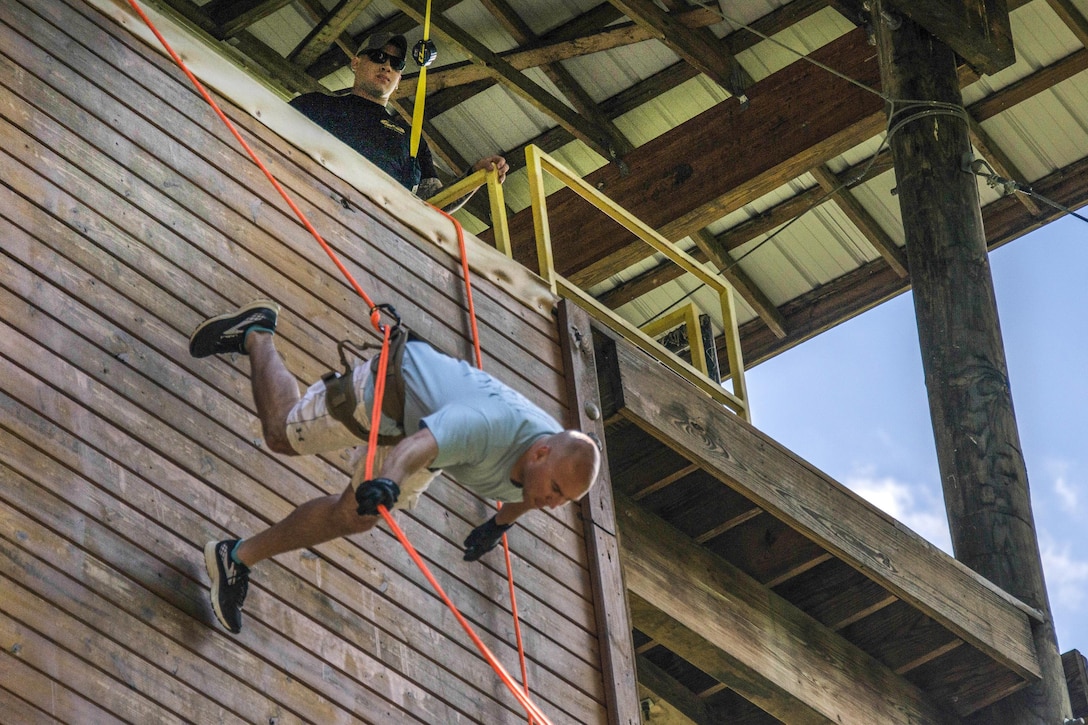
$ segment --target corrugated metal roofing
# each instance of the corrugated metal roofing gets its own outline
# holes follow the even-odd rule
[[[777,306],[878,258],[879,254],[834,202],[820,205],[789,226],[751,240],[732,253],[739,266]],[[983,129],[1029,183],[1083,156],[1088,144],[1088,85],[1083,73],[981,123]],[[429,120],[461,157],[470,160],[518,147],[553,127],[553,120],[500,85],[495,85]],[[1013,11],[1011,20],[1018,61],[995,75],[982,77],[962,91],[967,106],[1083,48],[1046,1],[1036,0]],[[678,56],[659,40],[650,40],[565,60],[562,64],[595,102],[607,100],[677,62]],[[730,97],[729,93],[702,74],[615,118],[614,124],[636,148]],[[737,55],[737,60],[755,81],[764,78],[852,30],[856,26],[829,6]],[[694,280],[685,275],[620,308],[619,313],[638,325],[690,297],[711,316],[718,331],[722,324],[714,295],[700,293]],[[891,170],[852,188],[852,193],[885,232],[900,246],[904,243]],[[497,53],[515,48],[518,44],[479,1],[469,0],[455,5],[443,16]],[[284,56],[311,30],[312,22],[293,3],[249,28],[252,33]],[[540,36],[594,8],[596,1],[550,0],[546,3],[521,0],[510,5],[532,31]],[[719,234],[817,184],[807,173],[708,226],[709,231]],[[754,0],[724,5],[723,20],[709,28],[719,37],[784,5]],[[604,165],[607,161],[578,140],[551,153],[583,177]],[[882,147],[883,133],[830,161],[827,166],[836,173],[866,161]],[[354,21],[350,31],[359,35],[397,12],[387,0],[376,0]],[[513,213],[529,205],[526,172],[512,172],[504,187],[506,203]],[[592,288],[597,295],[657,265],[655,256]],[[439,54],[434,69],[466,59],[465,54],[438,38]],[[559,99],[563,97],[542,70],[531,68],[524,73]],[[351,73],[344,69],[323,80],[334,91],[350,86]],[[998,199],[1002,192],[979,181],[983,206]],[[466,228],[477,233],[487,225],[461,212]],[[752,319],[754,312],[741,303],[741,323]],[[422,36],[420,27],[406,33],[410,44]],[[694,242],[683,238],[678,246],[691,251]],[[1080,0],[1074,4],[1084,12],[1088,2]]]

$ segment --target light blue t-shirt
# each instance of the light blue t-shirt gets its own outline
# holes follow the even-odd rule
[[[522,501],[522,489],[510,483],[511,469],[520,456],[540,437],[560,432],[562,428],[558,422],[515,390],[468,363],[448,356],[421,342],[408,342],[401,367],[405,382],[405,410],[404,431],[411,433],[425,426],[437,440],[439,453],[431,467],[441,469],[459,483],[482,496],[504,502]],[[373,384],[369,379],[363,392],[366,405],[372,405]],[[383,432],[389,432],[383,422]]]

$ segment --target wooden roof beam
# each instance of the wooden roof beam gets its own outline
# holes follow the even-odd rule
[[[946,44],[965,60],[981,72],[993,74],[1013,64],[1015,57],[1007,0],[889,0],[896,10],[913,20]]]
[[[901,277],[908,277],[908,267],[905,253],[854,196],[825,165],[820,165],[810,170],[820,187],[836,204],[866,238],[870,244],[884,259],[887,264]]]
[[[736,568],[696,544],[661,520],[629,501],[617,500],[622,557],[634,626],[781,721],[800,725],[832,722],[951,723],[955,721],[907,681]],[[799,670],[812,677],[796,677]]]
[[[536,43],[527,48],[518,48],[497,55],[516,70],[545,66],[565,60],[649,40],[652,36],[650,32],[633,24],[625,24],[575,39],[546,44]],[[492,78],[492,73],[486,68],[470,61],[441,67],[427,73],[428,94]],[[394,96],[413,96],[418,83],[419,74],[412,74],[403,78]]]
[[[217,25],[214,35],[219,39],[224,39],[233,37],[255,23],[273,14],[289,4],[292,0],[212,0],[201,8],[206,15]]]
[[[624,341],[616,339],[614,349],[622,393],[617,412],[661,440],[761,508],[940,624],[976,649],[1025,679],[1040,676],[1026,607],[894,521],[757,430],[722,412],[721,406]],[[623,537],[626,548],[629,533],[624,528]],[[628,577],[629,588],[639,591]]]
[[[1088,47],[1088,20],[1070,0],[1047,0],[1048,5],[1056,12],[1063,22],[1073,33],[1083,46]]]
[[[358,47],[354,37],[345,29],[331,40],[335,47],[325,49],[320,52],[319,56],[331,53],[342,59],[346,64],[353,57]],[[320,25],[327,16],[324,7],[319,0],[296,0],[298,8],[316,25]],[[300,66],[305,71],[313,61],[303,65],[296,60],[292,62]],[[336,48],[340,48],[340,53],[336,54]]]
[[[607,165],[585,179],[671,240],[682,238],[878,133],[886,125],[881,98],[801,60],[754,84],[748,91],[752,104],[746,111],[731,103],[717,105],[636,149],[626,159],[633,172],[625,177]],[[552,244],[558,271],[587,288],[649,256],[646,248],[569,192],[560,191],[550,195],[547,201],[552,222]],[[841,72],[871,85],[879,83],[878,67],[863,30],[855,30],[814,52],[816,59],[836,65]],[[535,260],[531,213],[523,210],[509,220],[516,258],[528,264]],[[824,99],[836,95],[843,100],[829,108]],[[588,233],[597,241],[591,247],[581,242]],[[765,133],[770,125],[790,132]],[[696,156],[689,152],[694,146],[707,151]]]
[[[1052,64],[969,106],[968,111],[970,116],[981,123],[1018,104],[1088,69],[1088,50],[1080,49]]]
[[[489,74],[515,95],[549,116],[569,132],[607,160],[615,160],[622,145],[604,129],[582,117],[519,71],[515,69],[471,35],[441,16],[435,17],[432,12],[431,27],[433,32],[460,46],[476,63],[488,69]],[[424,18],[423,8],[417,6],[416,0],[391,0],[401,11],[421,24]]]
[[[640,26],[651,31],[657,39],[663,43],[685,61],[735,96],[741,96],[746,88],[752,84],[752,79],[720,41],[707,28],[693,29],[687,27],[670,13],[664,12],[650,0],[610,0],[610,2]]]
[[[288,56],[288,60],[304,68],[316,61],[319,56],[345,32],[348,27],[366,8],[372,0],[341,0],[335,8],[327,14],[291,52]]]
[[[707,230],[703,229],[691,235],[699,251],[717,267],[719,273],[733,288],[737,293],[777,335],[784,337],[786,333],[784,318],[770,299],[735,261],[727,250],[719,243],[718,238]]]
[[[351,50],[347,57],[333,49],[323,52],[305,71],[312,76],[319,79],[337,71],[346,66],[362,41],[372,34],[382,32],[388,32],[396,34],[406,34],[421,24],[413,18],[403,13],[397,13],[363,30],[353,37],[348,33],[351,40],[349,44]],[[443,14],[461,0],[432,0],[432,16]],[[313,3],[318,0],[308,0]]]

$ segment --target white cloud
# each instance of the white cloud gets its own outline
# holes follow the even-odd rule
[[[1070,541],[1058,542],[1045,533],[1040,536],[1040,548],[1048,591],[1051,597],[1053,606],[1079,611],[1088,607],[1088,560],[1075,558],[1072,553]]]
[[[943,500],[920,488],[889,477],[874,477],[863,472],[849,476],[845,481],[845,485],[871,503],[901,522],[927,540],[947,553],[951,553],[951,540]]]
[[[1072,514],[1077,512],[1078,505],[1078,494],[1076,488],[1067,481],[1071,465],[1068,461],[1058,460],[1047,460],[1044,465],[1045,474],[1053,481],[1053,490],[1064,512]]]
[[[1088,560],[1075,532],[1061,531],[1057,533],[1041,528],[1037,532],[1048,592],[1060,644],[1063,649],[1079,646],[1084,649],[1084,622],[1088,613]],[[844,482],[849,488],[947,553],[951,554],[951,542],[942,494],[920,485],[913,485],[888,476],[876,476],[870,469],[861,469],[846,478]],[[1070,489],[1063,475],[1054,479],[1054,489],[1067,505],[1076,505],[1076,492]]]
[[[1062,502],[1064,510],[1071,513],[1076,511],[1078,502],[1076,490],[1066,482],[1064,475],[1055,478],[1054,489],[1059,498]]]

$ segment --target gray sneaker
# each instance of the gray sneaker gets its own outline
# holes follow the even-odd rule
[[[189,341],[190,354],[194,357],[201,358],[216,354],[238,353],[246,355],[245,342],[247,332],[252,328],[257,328],[271,332],[275,330],[280,305],[262,298],[238,310],[207,319],[194,330]]]
[[[224,627],[234,634],[239,633],[241,628],[241,612],[248,589],[249,568],[232,560],[231,553],[239,540],[209,541],[204,548],[205,561],[211,584],[210,597],[213,609],[217,618]]]

